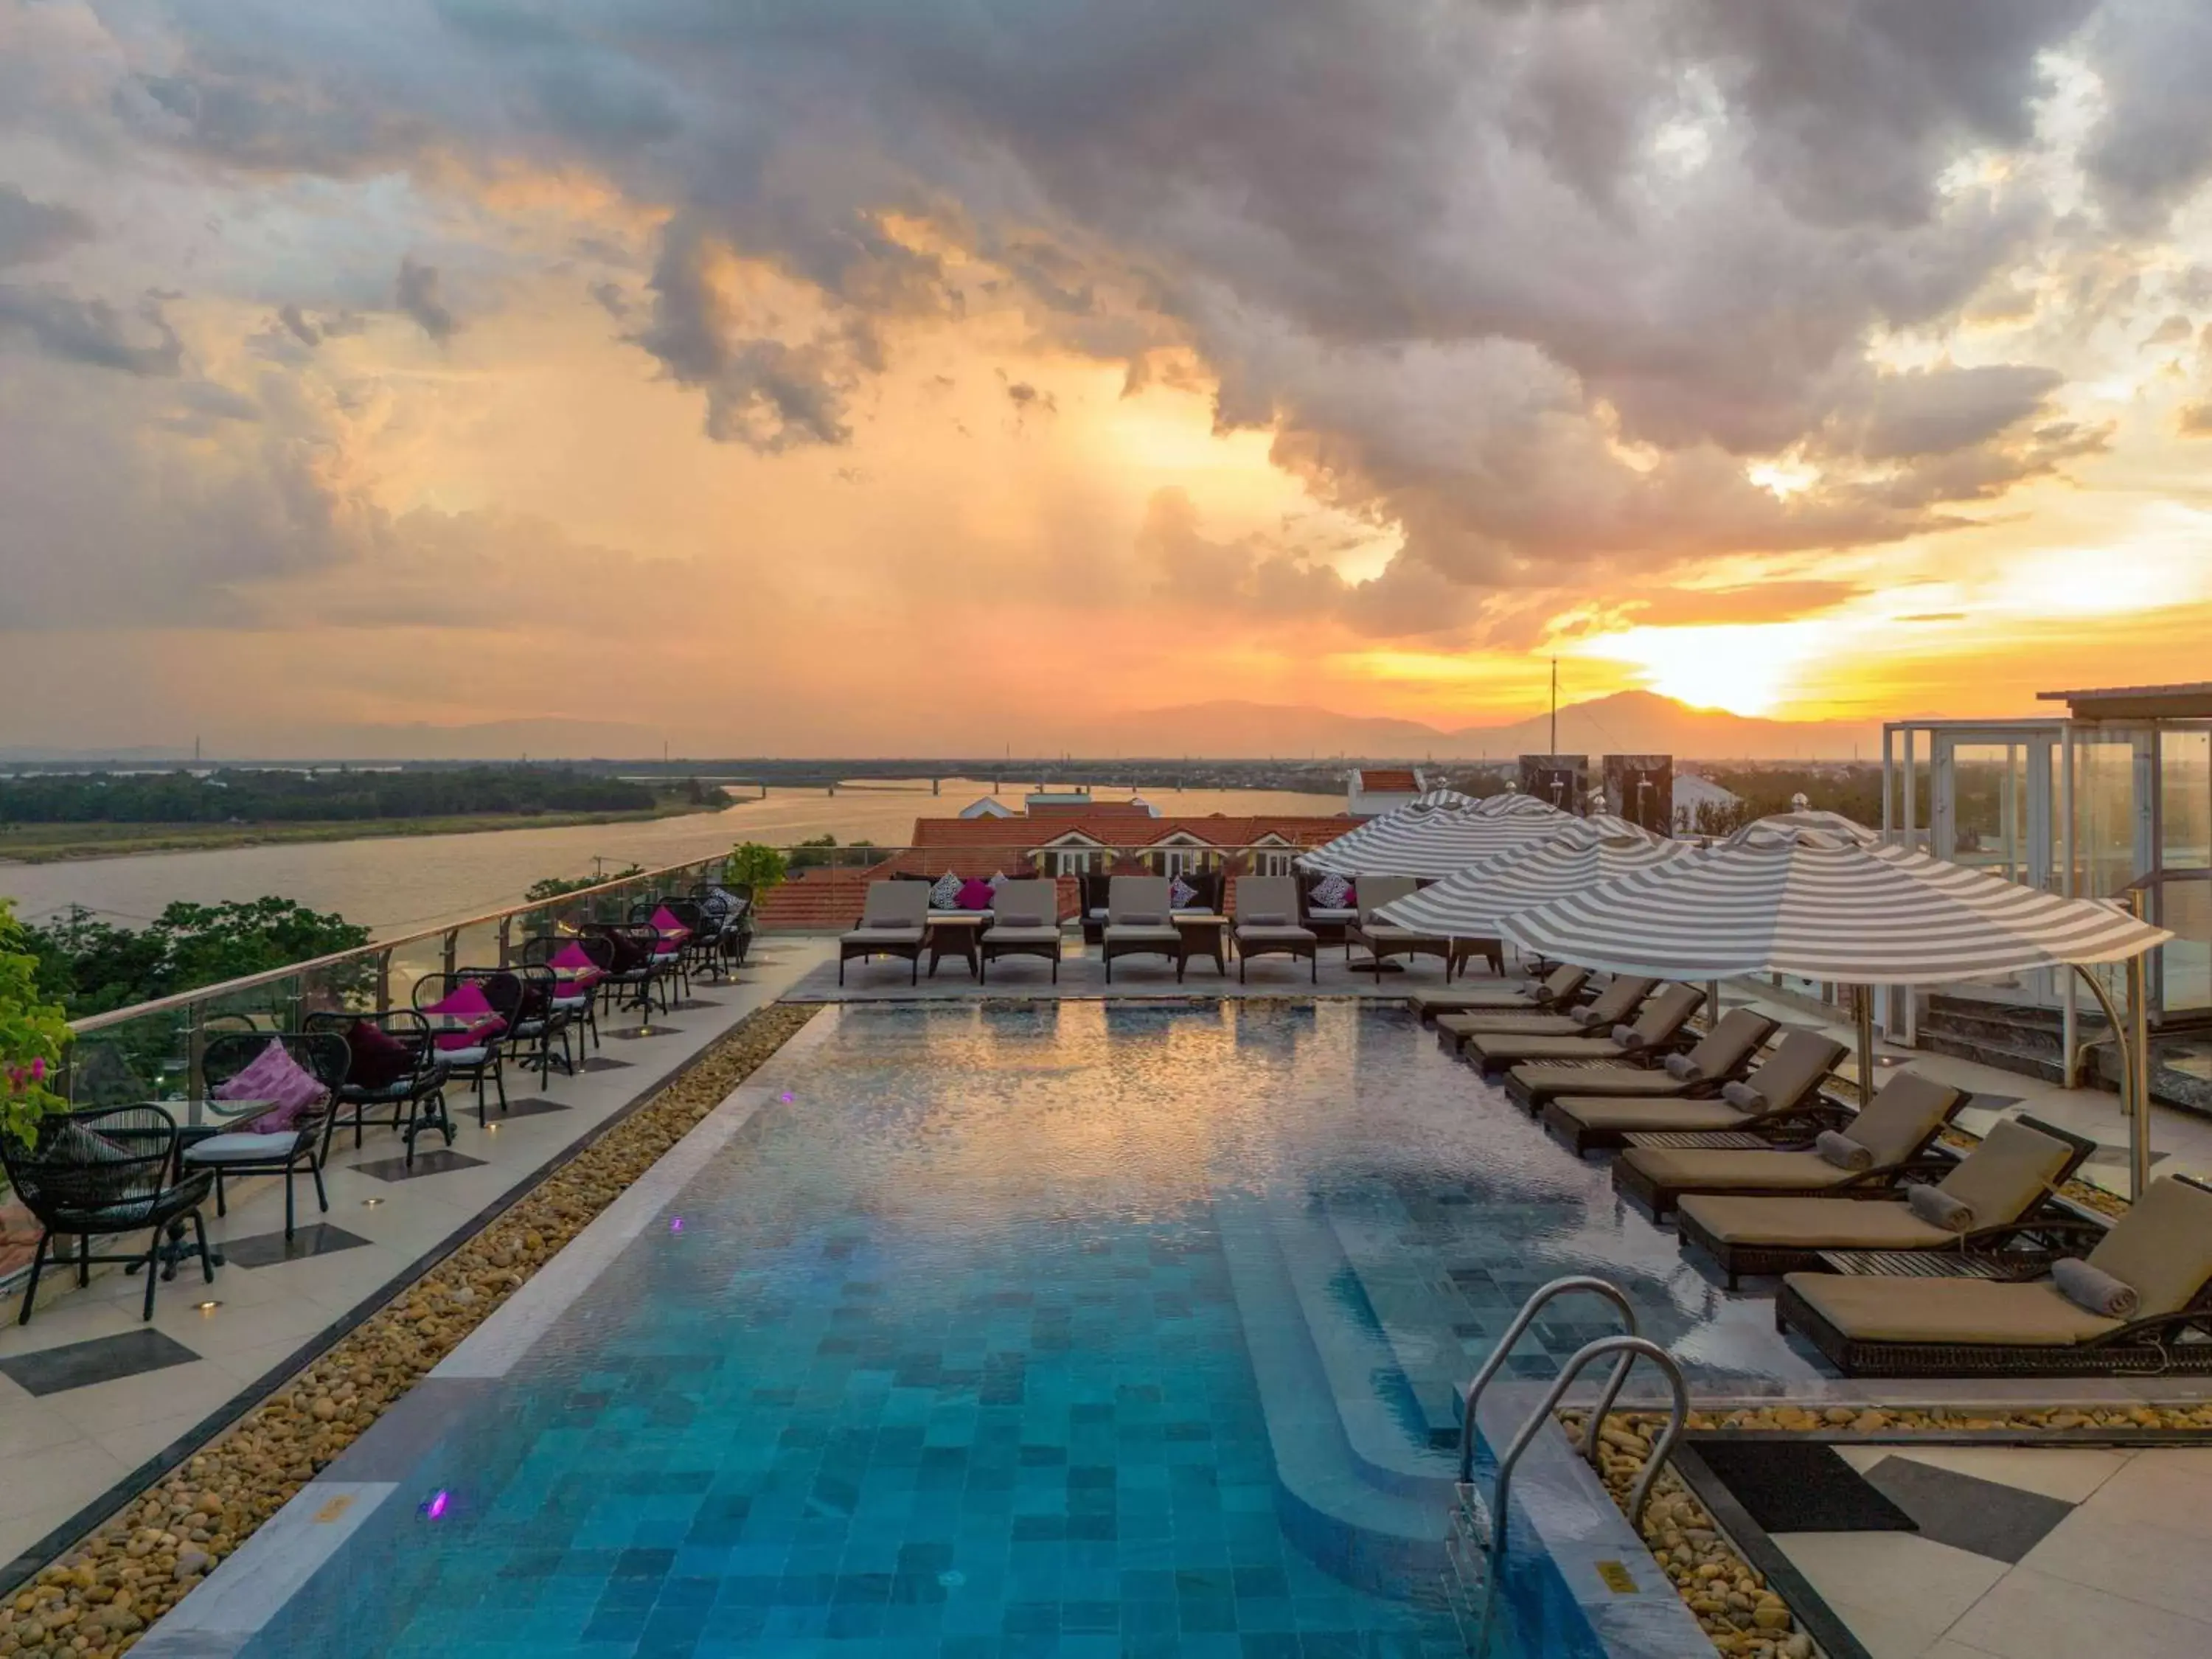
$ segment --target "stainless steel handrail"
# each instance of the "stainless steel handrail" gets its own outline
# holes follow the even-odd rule
[[[1571,1357],[1537,1409],[1532,1412],[1499,1461],[1493,1501],[1493,1559],[1502,1559],[1505,1539],[1508,1497],[1511,1471],[1581,1370],[1591,1361],[1611,1352],[1623,1355],[1615,1376],[1622,1376],[1638,1358],[1650,1359],[1668,1380],[1670,1390],[1669,1424],[1650,1454],[1632,1492],[1626,1518],[1640,1535],[1640,1517],[1652,1486],[1686,1422],[1687,1408],[1686,1384],[1677,1363],[1667,1351],[1644,1337],[1623,1334],[1594,1340]],[[1610,1389],[1600,1412],[1590,1416],[1587,1440],[1595,1445],[1603,1411],[1610,1409]]]
[[[1492,1351],[1468,1389],[1464,1402],[1459,1481],[1463,1486],[1471,1484],[1477,1436],[1477,1409],[1481,1395],[1541,1309],[1560,1295],[1580,1292],[1595,1295],[1611,1303],[1621,1315],[1627,1335],[1640,1334],[1637,1313],[1623,1291],[1608,1280],[1591,1275],[1567,1275],[1549,1281],[1530,1295]],[[1626,1378],[1629,1361],[1624,1361],[1610,1381],[1593,1425],[1609,1410]],[[1594,1428],[1586,1449],[1594,1468],[1597,1462]]]

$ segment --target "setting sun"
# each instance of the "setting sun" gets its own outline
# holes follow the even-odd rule
[[[1577,653],[1620,662],[1640,672],[1645,688],[1695,707],[1721,709],[1747,716],[1769,715],[1798,690],[1798,672],[1828,628],[1817,621],[1773,623],[1636,628],[1588,641]]]

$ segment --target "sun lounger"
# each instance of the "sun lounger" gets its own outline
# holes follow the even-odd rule
[[[1991,1252],[2039,1234],[2047,1247],[2097,1224],[2069,1217],[2032,1218],[2095,1149],[2095,1143],[2029,1117],[1999,1121],[1974,1149],[1931,1188],[1943,1201],[1908,1200],[1909,1187],[1880,1199],[1692,1194],[1681,1198],[1676,1218],[1683,1247],[1702,1249],[1722,1268],[1732,1290],[1741,1275],[1822,1271],[1826,1250]],[[1930,1219],[1956,1205],[1964,1210]]]
[[[980,939],[979,983],[987,975],[989,964],[1003,956],[1025,955],[1040,957],[1050,962],[1052,982],[1056,983],[1062,945],[1057,882],[1048,879],[1006,880],[1000,884],[994,897],[994,920]]]
[[[1476,1031],[1469,1035],[1461,1047],[1461,1057],[1487,1073],[1528,1061],[1610,1060],[1664,1055],[1676,1046],[1689,1021],[1703,1004],[1704,994],[1693,987],[1672,983],[1650,997],[1632,1024],[1612,1026],[1611,1034],[1576,1036],[1530,1036],[1515,1032]]]
[[[1672,1211],[1682,1194],[1701,1192],[1809,1195],[1868,1192],[1893,1185],[1906,1172],[1966,1097],[1966,1091],[1905,1070],[1893,1073],[1875,1097],[1838,1132],[1835,1156],[1846,1156],[1854,1145],[1866,1161],[1863,1170],[1848,1168],[1814,1144],[1800,1149],[1735,1150],[1633,1146],[1615,1162],[1613,1175],[1614,1188],[1660,1219]]]
[[[863,915],[856,927],[840,936],[839,984],[845,983],[845,963],[856,957],[866,961],[878,956],[905,958],[911,963],[910,983],[918,983],[919,963],[926,936],[929,887],[922,883],[887,879],[871,882],[866,890]]]
[[[1380,921],[1374,913],[1382,906],[1412,896],[1419,885],[1413,878],[1402,877],[1361,877],[1356,883],[1359,916],[1345,934],[1346,961],[1349,967],[1354,945],[1367,949],[1376,984],[1380,983],[1384,962],[1394,957],[1433,956],[1446,963],[1448,979],[1450,944],[1445,938]]]
[[[2094,1311],[2062,1291],[2055,1275],[2026,1281],[1960,1278],[1893,1278],[1794,1273],[1786,1277],[1775,1303],[1778,1328],[1797,1330],[1846,1375],[1875,1376],[2127,1375],[2160,1376],[2212,1373],[2212,1310],[2205,1296],[2212,1278],[2212,1188],[2184,1176],[2160,1177],[2089,1253],[2087,1266],[2133,1292],[2135,1306],[2124,1315]],[[2193,1326],[2199,1340],[2183,1340]]]
[[[1582,1036],[1609,1031],[1613,1025],[1632,1018],[1656,988],[1656,980],[1635,976],[1615,976],[1606,988],[1583,1006],[1557,1013],[1503,1011],[1441,1015],[1436,1021],[1439,1039],[1455,1052],[1470,1036],[1485,1031],[1534,1036]]]
[[[1714,1097],[1632,1098],[1619,1091],[1630,1079],[1665,1078],[1666,1073],[1624,1072],[1607,1095],[1572,1094],[1556,1097],[1544,1108],[1542,1120],[1549,1131],[1579,1155],[1591,1150],[1629,1144],[1629,1137],[1640,1133],[1746,1132],[1803,1122],[1822,1085],[1847,1051],[1844,1044],[1815,1031],[1792,1031],[1741,1082],[1724,1085]]]
[[[1517,987],[1488,986],[1464,990],[1424,991],[1409,997],[1408,1002],[1425,1023],[1443,1015],[1483,1012],[1545,1014],[1566,1010],[1583,990],[1590,976],[1588,969],[1569,965],[1555,969],[1550,975]]]
[[[1173,962],[1178,959],[1181,933],[1171,920],[1170,882],[1167,878],[1115,876],[1109,881],[1107,917],[1101,938],[1107,984],[1112,983],[1112,962],[1118,957],[1132,955],[1159,955]]]
[[[1631,1062],[1590,1066],[1530,1064],[1513,1066],[1505,1085],[1508,1096],[1534,1111],[1564,1093],[1608,1095],[1650,1099],[1713,1095],[1741,1074],[1776,1028],[1775,1021],[1748,1008],[1736,1008],[1723,1015],[1686,1054],[1664,1056],[1657,1067]]]
[[[1318,936],[1312,929],[1297,924],[1298,890],[1296,878],[1247,876],[1238,878],[1234,891],[1235,917],[1231,936],[1239,962],[1239,982],[1247,982],[1247,963],[1255,957],[1279,953],[1309,961],[1310,981],[1317,983]]]

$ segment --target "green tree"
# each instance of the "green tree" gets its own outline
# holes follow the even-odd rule
[[[369,942],[369,929],[345,922],[338,914],[315,912],[290,899],[266,896],[209,906],[177,901],[143,932],[115,927],[77,908],[26,936],[39,959],[38,981],[47,995],[58,997],[72,1017],[82,1017],[362,946]]]
[[[52,1086],[70,1036],[64,1009],[47,1000],[40,987],[40,960],[26,930],[15,920],[12,901],[0,897],[0,1133],[28,1145],[42,1116],[65,1109],[66,1102]]]
[[[737,844],[724,862],[724,881],[750,884],[757,900],[786,878],[790,866],[784,854],[775,848],[752,842]]]

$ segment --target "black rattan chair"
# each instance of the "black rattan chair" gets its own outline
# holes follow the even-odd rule
[[[28,1324],[49,1244],[57,1237],[78,1239],[76,1260],[80,1285],[88,1282],[92,1263],[123,1262],[148,1273],[142,1318],[150,1319],[165,1237],[191,1221],[206,1282],[213,1283],[214,1265],[200,1209],[212,1188],[214,1176],[204,1172],[175,1177],[179,1134],[172,1116],[159,1106],[140,1104],[96,1108],[47,1118],[39,1125],[35,1145],[27,1147],[10,1136],[0,1136],[0,1157],[16,1195],[42,1227],[19,1313],[18,1324]],[[145,1249],[125,1254],[93,1255],[94,1238],[134,1232],[143,1227],[149,1234]],[[52,1259],[65,1266],[70,1258],[64,1250]],[[174,1277],[174,1261],[158,1277]]]
[[[224,1033],[207,1041],[201,1065],[210,1096],[264,1054],[271,1042],[281,1043],[295,1063],[315,1077],[328,1092],[325,1103],[301,1115],[293,1129],[260,1133],[239,1122],[190,1125],[179,1129],[179,1157],[185,1170],[212,1170],[218,1217],[227,1215],[226,1177],[249,1175],[283,1175],[285,1185],[285,1237],[290,1240],[295,1229],[295,1175],[304,1167],[312,1176],[321,1212],[330,1208],[322,1174],[351,1056],[344,1038],[330,1031],[309,1031],[298,1034]],[[220,1111],[221,1103],[210,1099],[210,1109]]]
[[[350,1122],[359,1150],[370,1115],[390,1109],[389,1127],[403,1134],[410,1164],[416,1137],[424,1127],[440,1130],[450,1146],[454,1133],[442,1093],[448,1073],[440,1061],[428,1020],[411,1009],[392,1009],[363,1012],[319,1012],[307,1014],[302,1023],[307,1031],[334,1033],[347,1041],[349,1069],[332,1114],[335,1123]],[[373,1049],[357,1034],[362,1027],[374,1027],[404,1051],[404,1060],[395,1060],[387,1049]]]
[[[551,968],[551,958],[574,945],[592,957],[604,981],[612,953],[599,941],[600,950],[578,937],[556,935],[530,939],[524,946],[520,959],[523,969],[544,968],[556,975],[556,983],[550,1000],[552,1008],[565,1018],[567,1026],[580,1025],[594,1049],[600,1046],[595,1013],[599,1000],[599,988],[566,992],[559,981],[559,971]],[[562,1032],[564,1058],[568,1052],[566,1028]],[[574,1065],[563,1058],[572,1074]],[[582,1047],[583,1037],[579,1036],[578,1048]]]
[[[464,1044],[434,1043],[436,1054],[450,1079],[471,1083],[481,1127],[488,1121],[484,1088],[487,1079],[493,1084],[502,1114],[508,1109],[503,1074],[504,1046],[517,1025],[522,998],[520,979],[501,970],[463,969],[452,975],[428,973],[416,981],[411,996],[416,1012],[427,1016],[427,1010],[466,983],[476,984],[504,1025],[500,1030],[483,1034],[478,1040]]]
[[[661,935],[652,917],[671,902],[657,898],[631,905],[627,926],[641,930],[651,938],[650,957],[657,974],[664,977],[664,1012],[673,1006],[667,999],[665,985],[674,985],[677,997],[688,999],[691,941],[696,936],[696,928],[687,933],[682,943],[672,944]]]

